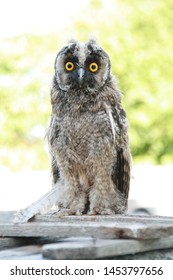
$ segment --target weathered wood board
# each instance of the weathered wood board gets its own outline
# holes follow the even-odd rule
[[[19,224],[13,223],[15,212],[0,212],[0,259],[89,259],[102,259],[115,258],[120,259],[126,256],[130,256],[129,259],[132,258],[139,253],[147,255],[145,252],[153,250],[160,251],[173,248],[173,217],[145,216],[128,215],[126,216],[117,215],[111,216],[72,216],[58,217],[51,213],[44,215],[37,215],[33,220],[26,223]],[[170,258],[170,252],[164,254]]]
[[[157,255],[163,258],[173,259],[173,241],[173,237],[153,240],[115,240],[104,240],[88,238],[80,238],[69,238],[62,240],[53,244],[39,245],[31,245],[12,248],[5,250],[0,250],[0,260],[5,259],[18,259],[16,260],[25,259],[39,260],[44,259],[71,260],[84,259],[136,259],[148,258],[152,259],[152,256],[154,256],[156,260]],[[37,244],[40,241],[35,240]],[[166,250],[164,249],[169,248]]]
[[[31,238],[24,238],[16,237],[12,238],[8,237],[1,237],[0,240],[0,251],[3,250],[10,248],[12,248],[17,246],[21,247],[20,246],[30,245],[28,244],[34,243],[29,239]]]
[[[25,246],[4,250],[0,251],[0,259],[20,259],[22,256],[22,260],[25,256],[26,257],[31,255],[33,258],[35,254],[36,255],[38,256],[41,252],[41,246],[37,245],[28,245],[30,246]]]
[[[165,238],[153,240],[128,240],[124,239],[118,240],[111,240],[89,239],[85,238],[69,240],[63,240],[65,241],[53,244],[44,245],[42,250],[43,256],[49,259],[70,259],[68,260],[77,259],[92,259],[109,258],[122,255],[133,254],[140,252],[144,252],[152,250],[160,249],[173,248],[173,237]]]
[[[154,239],[167,237],[173,235],[173,217],[133,216],[134,215],[128,216],[117,215],[111,216],[73,216],[57,217],[54,215],[39,215],[32,221],[26,223],[20,224],[13,224],[14,213],[12,212],[4,215],[1,211],[0,216],[0,237],[51,237],[62,238],[82,236],[89,236],[94,238],[107,239],[118,239],[122,238],[126,239],[130,238],[139,239]]]

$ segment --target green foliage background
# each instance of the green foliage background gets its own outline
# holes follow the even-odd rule
[[[91,37],[96,37],[104,49],[109,53],[112,63],[112,71],[118,78],[119,86],[123,93],[123,103],[129,118],[131,147],[134,163],[145,162],[159,164],[172,163],[173,155],[173,131],[172,127],[173,109],[173,0],[159,0],[155,1],[145,0],[138,1],[118,0],[109,0],[109,5],[105,5],[102,0],[92,0],[85,11],[71,21],[71,25],[60,34],[51,33],[40,36],[25,34],[11,38],[2,39],[0,48],[0,164],[5,165],[14,170],[25,168],[40,169],[49,167],[47,148],[43,132],[47,127],[51,109],[50,107],[49,94],[55,56],[64,39],[64,32],[71,34],[76,38],[85,41]]]

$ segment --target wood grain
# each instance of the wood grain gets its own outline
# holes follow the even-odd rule
[[[37,245],[28,245],[30,246],[25,246],[4,250],[0,251],[0,260],[5,259],[20,259],[27,256],[38,254],[41,252],[41,246]]]
[[[43,248],[43,256],[49,259],[55,259],[62,260],[68,259],[72,260],[79,259],[92,259],[109,258],[117,256],[120,256],[128,254],[134,254],[136,253],[159,249],[173,248],[173,237],[165,238],[153,240],[106,240],[88,239],[90,240],[84,238],[71,240],[70,243],[68,239],[63,242],[59,243],[44,245]]]
[[[159,253],[161,249],[168,249],[173,248],[173,217],[127,215],[98,216],[100,215],[92,216],[85,215],[81,216],[72,216],[58,217],[52,212],[42,215],[38,215],[30,221],[25,223],[14,223],[15,212],[0,212],[0,259],[99,259],[118,258],[128,256],[139,253],[144,254],[148,251],[155,250]]]
[[[83,236],[89,236],[94,238],[107,239],[118,239],[122,238],[127,239],[131,238],[136,239],[154,239],[168,237],[173,235],[173,217],[141,216],[124,216],[120,215],[108,216],[75,216],[57,217],[54,215],[49,214],[47,215],[39,215],[32,221],[26,223],[20,224],[15,224],[11,221],[13,221],[14,213],[9,213],[9,220],[7,217],[7,213],[5,214],[6,220],[3,216],[2,211],[0,214],[0,237],[52,237],[61,238]]]

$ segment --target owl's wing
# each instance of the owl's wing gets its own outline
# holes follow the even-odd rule
[[[55,158],[53,157],[55,156],[52,156],[51,163],[51,170],[53,182],[53,184],[56,184],[59,178],[60,178],[60,174],[58,166]]]
[[[129,189],[130,181],[130,167],[131,163],[129,151],[128,153],[126,150],[120,149],[117,154],[116,170],[113,172],[116,172],[116,177],[115,182],[117,186],[119,191],[123,194],[125,198],[128,198]]]
[[[51,163],[51,175],[52,173],[53,184],[57,184],[56,183],[60,177],[60,174],[56,159],[52,151],[52,146],[55,139],[56,138],[57,138],[59,131],[59,129],[56,121],[56,117],[52,116],[49,128],[47,132],[47,137],[50,149]]]
[[[128,126],[125,112],[122,107],[117,111],[117,109],[116,108],[112,106],[112,118],[114,122],[114,127],[118,126],[118,132],[119,130],[118,137],[118,141],[114,141],[117,143],[115,143],[117,151],[117,156],[115,164],[113,168],[112,178],[114,183],[117,187],[119,191],[123,194],[124,198],[128,198],[129,189],[131,172],[131,156],[129,144],[128,131]],[[115,133],[114,137],[117,137],[116,133]]]

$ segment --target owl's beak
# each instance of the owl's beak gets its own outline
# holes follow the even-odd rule
[[[78,81],[80,86],[81,86],[83,82],[84,72],[85,72],[83,68],[80,68],[78,71]]]

